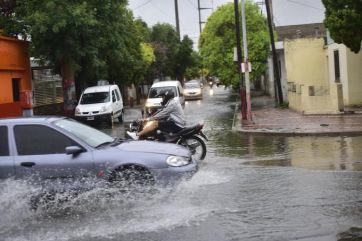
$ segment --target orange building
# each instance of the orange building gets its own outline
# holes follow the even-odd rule
[[[8,37],[0,36],[0,117],[9,117],[22,116],[24,110],[31,110],[32,106],[32,95],[31,74],[29,54],[29,44],[27,41],[23,41]]]

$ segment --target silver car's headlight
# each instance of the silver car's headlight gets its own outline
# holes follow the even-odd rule
[[[175,167],[178,167],[188,165],[190,163],[190,159],[184,157],[176,156],[169,156],[166,161],[168,165]]]

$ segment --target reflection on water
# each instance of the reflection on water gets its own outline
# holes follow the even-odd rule
[[[287,165],[297,167],[318,170],[339,170],[362,171],[362,136],[307,136],[299,137],[293,136],[289,137],[285,136],[261,135],[254,135],[232,132],[230,129],[233,119],[233,113],[226,108],[225,112],[208,119],[206,127],[209,129],[206,132],[210,140],[208,143],[208,151],[214,153],[219,156],[227,156],[246,159],[246,164],[283,166]]]
[[[214,94],[214,93],[213,89],[210,89],[209,92],[209,96],[213,96]]]
[[[283,166],[288,165],[296,167],[319,170],[341,170],[362,171],[362,137],[288,137],[266,136],[260,136],[244,135],[237,133],[226,133],[223,135],[212,135],[213,149],[220,155],[227,155],[235,157],[243,157],[251,160],[247,162],[259,165],[274,165]]]

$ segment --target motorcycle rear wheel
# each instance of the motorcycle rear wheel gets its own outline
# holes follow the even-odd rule
[[[192,156],[195,161],[199,161],[204,159],[206,155],[206,145],[204,141],[199,137],[194,135],[194,136],[189,137],[186,139],[182,140],[179,144],[187,148],[191,151]]]

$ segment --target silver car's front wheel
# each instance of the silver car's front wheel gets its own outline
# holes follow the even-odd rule
[[[121,167],[114,171],[112,175],[110,180],[113,185],[113,186],[118,188],[122,191],[134,191],[145,190],[146,187],[150,187],[154,185],[154,179],[150,172],[144,168],[143,167],[135,166],[127,166],[125,167]]]

